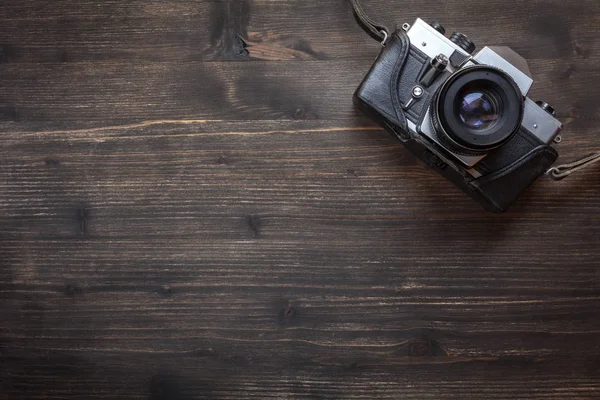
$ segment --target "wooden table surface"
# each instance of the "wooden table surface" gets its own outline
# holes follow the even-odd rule
[[[600,398],[600,172],[596,166],[559,183],[541,178],[506,215],[489,214],[418,160],[352,105],[352,94],[381,48],[356,23],[347,0],[2,0],[0,11],[0,399],[133,399],[170,400],[254,398],[259,399],[425,399]],[[566,127],[558,150],[564,163],[600,147],[600,2],[596,0],[363,0],[367,13],[393,26],[421,17],[469,34],[480,45],[508,45],[527,58],[536,81],[531,97],[553,103]]]

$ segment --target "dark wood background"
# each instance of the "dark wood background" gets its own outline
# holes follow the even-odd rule
[[[299,399],[600,398],[600,176],[597,166],[559,183],[541,178],[506,215],[490,215],[410,154],[352,106],[351,95],[381,48],[356,25],[347,0],[76,0],[1,0],[0,19],[0,399],[134,399],[167,400],[253,398]],[[528,59],[537,82],[531,96],[555,104],[565,125],[560,161],[568,161],[600,147],[600,40],[600,2],[551,0],[364,0],[366,12],[394,26],[420,18],[442,21],[449,31],[460,28],[480,44],[509,45]]]

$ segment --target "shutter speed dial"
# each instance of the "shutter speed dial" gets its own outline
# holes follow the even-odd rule
[[[476,47],[469,37],[459,32],[455,32],[451,35],[450,40],[462,49],[466,51],[468,54],[472,54],[474,51]]]
[[[431,22],[430,25],[432,27],[437,31],[443,35],[445,34],[445,29],[440,23],[433,21],[435,22]]]

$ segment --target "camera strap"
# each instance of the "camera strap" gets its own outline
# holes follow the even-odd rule
[[[370,35],[380,41],[383,46],[388,38],[390,33],[389,29],[384,25],[376,22],[371,19],[364,11],[359,3],[359,0],[351,0],[354,12],[359,22],[367,31]]]
[[[546,173],[550,178],[556,181],[562,180],[577,171],[587,167],[595,163],[600,162],[600,152],[597,152],[574,162],[553,167],[547,170]]]

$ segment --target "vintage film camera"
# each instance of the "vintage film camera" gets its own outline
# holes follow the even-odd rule
[[[491,212],[504,212],[521,193],[552,166],[558,155],[551,145],[562,128],[561,122],[556,119],[554,109],[544,102],[536,102],[526,97],[533,83],[526,61],[508,47],[485,47],[473,55],[476,46],[466,35],[456,32],[446,38],[444,28],[438,23],[429,24],[418,18],[412,26],[406,24],[388,37],[385,33],[384,48],[356,91],[354,99],[359,108],[400,139],[411,152],[452,182]]]

